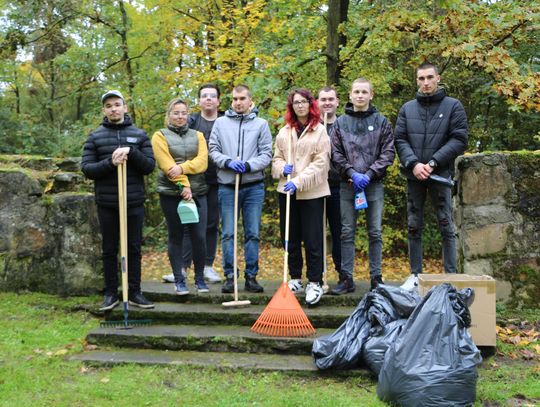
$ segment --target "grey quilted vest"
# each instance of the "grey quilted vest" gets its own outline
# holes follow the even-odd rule
[[[194,158],[198,154],[199,143],[196,130],[188,129],[186,133],[180,135],[168,129],[165,128],[160,130],[167,140],[169,152],[177,164],[181,164]],[[191,174],[187,175],[191,186],[192,192],[194,196],[202,196],[207,194],[208,188],[203,171],[198,174]],[[158,176],[157,192],[166,195],[179,195],[180,191],[177,185],[169,180],[161,170]]]

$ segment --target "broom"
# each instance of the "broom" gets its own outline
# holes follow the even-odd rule
[[[127,257],[127,163],[125,162],[117,166],[118,186],[119,211],[120,231],[120,246],[121,268],[122,285],[123,311],[124,319],[121,321],[102,321],[100,325],[103,327],[117,327],[121,329],[130,329],[135,326],[147,325],[151,324],[151,320],[128,320],[129,309],[128,300],[128,280]]]
[[[286,193],[286,212],[285,225],[284,248],[283,279],[282,283],[265,309],[251,328],[253,332],[268,336],[289,337],[303,337],[313,335],[315,330],[304,312],[295,296],[290,289],[287,283],[288,255],[289,222],[290,212],[290,194]],[[291,142],[292,134],[289,130],[288,149],[288,155],[287,162],[291,163]],[[287,182],[290,182],[290,173],[287,177]]]
[[[225,308],[240,308],[249,306],[252,303],[248,300],[244,300],[240,301],[238,298],[238,289],[237,266],[237,254],[238,214],[238,199],[240,178],[240,174],[237,173],[235,180],[234,210],[234,223],[233,244],[233,248],[234,256],[233,265],[234,295],[234,301],[223,302],[222,305]]]

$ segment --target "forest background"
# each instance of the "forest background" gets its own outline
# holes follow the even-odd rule
[[[85,137],[101,122],[100,95],[109,88],[121,89],[127,99],[130,113],[137,126],[151,134],[162,126],[166,103],[173,97],[181,97],[196,108],[198,86],[209,81],[218,84],[222,91],[221,107],[224,111],[230,104],[230,91],[233,85],[244,83],[251,87],[260,116],[269,121],[274,135],[282,124],[288,91],[296,87],[305,87],[315,92],[324,85],[335,85],[341,100],[340,113],[348,97],[349,84],[359,76],[373,81],[376,96],[373,104],[394,123],[400,106],[415,95],[415,67],[426,60],[439,65],[443,83],[449,94],[462,102],[469,118],[470,134],[468,151],[540,149],[540,37],[540,0],[428,0],[420,2],[412,0],[214,0],[210,1],[174,0],[0,0],[0,153],[79,156]],[[391,167],[386,183],[384,225],[385,255],[403,255],[406,251],[405,182],[399,177],[397,163]],[[268,179],[262,239],[279,245],[275,185]],[[147,228],[149,232],[160,225],[162,217],[152,179],[148,181]],[[425,246],[428,254],[439,256],[438,234],[433,223],[425,231]],[[361,251],[367,247],[365,233],[358,233],[357,244]]]

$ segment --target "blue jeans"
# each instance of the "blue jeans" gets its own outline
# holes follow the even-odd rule
[[[408,199],[407,206],[408,230],[409,260],[412,273],[422,273],[422,260],[423,256],[422,241],[422,235],[424,220],[424,205],[428,193],[431,199],[433,208],[435,208],[439,228],[442,238],[443,261],[445,273],[456,273],[456,241],[453,217],[452,212],[452,193],[451,188],[429,181],[424,182],[411,180],[408,180],[407,187],[407,195]]]
[[[244,231],[244,254],[246,266],[245,275],[251,277],[255,277],[258,272],[259,242],[259,237],[262,208],[265,194],[264,183],[260,182],[239,188],[238,203],[239,217],[241,212]],[[225,276],[231,279],[233,275],[234,249],[234,198],[235,190],[234,186],[220,184],[218,193],[219,209],[222,222],[222,262]]]
[[[354,209],[354,197],[355,193],[354,188],[346,183],[341,183],[340,190],[340,201],[342,226],[341,239],[341,258],[342,256],[340,279],[348,277],[352,277],[354,268],[355,250],[355,238],[357,217],[359,212],[365,212],[368,237],[368,248],[369,270],[371,278],[381,274],[382,252],[382,215],[384,204],[384,187],[382,182],[372,182],[366,187],[365,192],[368,203],[368,207],[364,210],[358,211]]]

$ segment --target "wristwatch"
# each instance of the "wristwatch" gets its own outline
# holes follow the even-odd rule
[[[428,164],[432,169],[433,167],[433,169],[437,167],[437,165],[436,161],[432,159],[432,160],[429,161]]]

